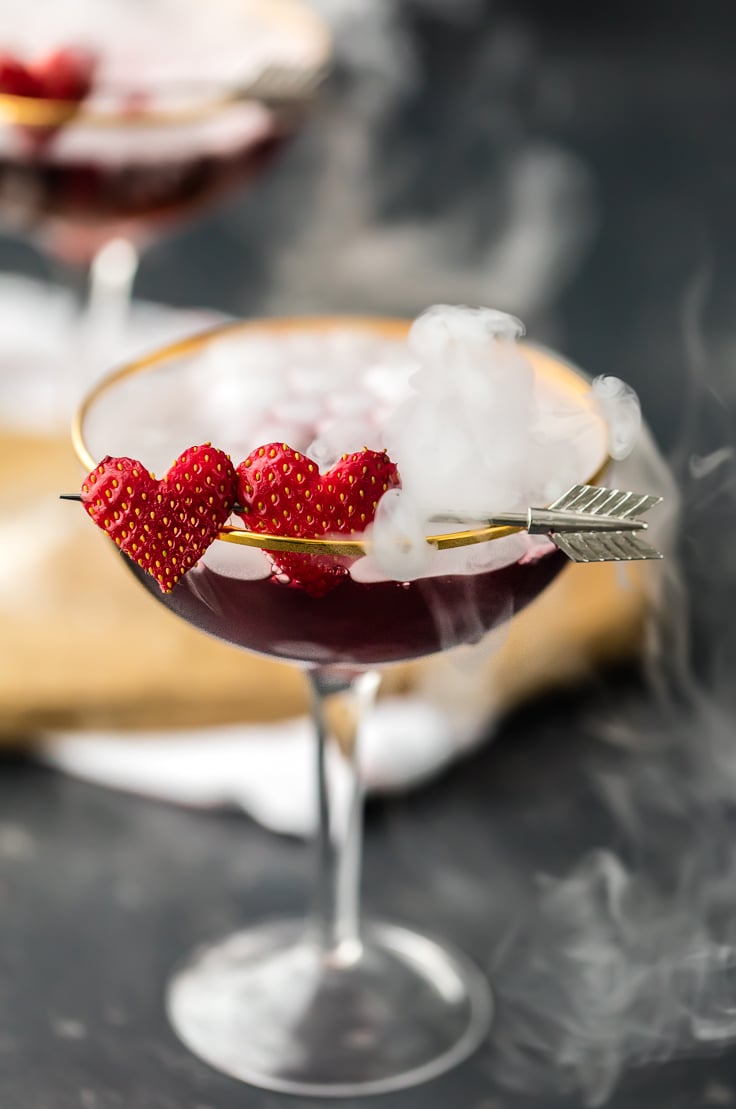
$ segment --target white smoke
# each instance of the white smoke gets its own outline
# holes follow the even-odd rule
[[[258,307],[270,313],[362,311],[412,317],[429,303],[494,303],[537,324],[576,273],[596,230],[596,205],[591,176],[574,152],[552,142],[529,141],[518,90],[535,85],[535,43],[517,21],[498,13],[482,47],[445,110],[462,121],[470,149],[452,154],[454,127],[419,145],[396,141],[392,133],[396,119],[431,81],[412,34],[410,13],[432,16],[452,28],[469,29],[483,17],[485,5],[475,0],[415,0],[410,9],[399,0],[316,0],[314,6],[330,24],[335,43],[334,95],[326,95],[306,127],[307,132],[287,156],[285,175],[272,174],[252,210],[245,204],[239,217],[244,253],[253,252],[248,220],[256,222],[258,239],[267,220],[269,285]],[[455,190],[446,179],[467,155],[482,165],[471,196],[460,182]],[[423,211],[412,201],[435,180],[442,181],[442,203]],[[292,181],[299,179],[299,203],[294,206]],[[315,272],[315,259],[325,260]]]
[[[593,381],[593,394],[609,427],[609,452],[612,458],[619,460],[626,458],[634,448],[641,430],[642,419],[639,400],[633,389],[618,378],[611,376],[600,376]]]
[[[37,0],[27,6],[11,0],[0,0],[0,35],[4,48],[18,53],[24,61],[33,61],[61,48],[80,46],[91,50],[97,59],[97,80],[108,89],[142,88],[149,94],[171,83],[223,89],[227,85],[235,86],[256,75],[266,65],[298,63],[304,56],[302,36],[289,30],[290,24],[284,19],[269,25],[259,7],[243,0],[212,0],[205,6],[183,0],[146,0],[143,6],[124,0]]]
[[[499,955],[495,969],[500,1015],[491,1043],[491,1066],[500,1083],[526,1092],[576,1091],[588,1106],[603,1105],[630,1068],[724,1049],[736,1040],[736,749],[734,734],[736,642],[732,616],[736,597],[736,471],[732,426],[704,377],[693,376],[686,438],[679,443],[683,555],[691,605],[682,604],[683,579],[672,561],[657,621],[658,634],[640,681],[602,687],[570,723],[570,731],[604,743],[590,746],[582,758],[580,794],[567,799],[589,812],[594,804],[601,823],[588,842],[578,840],[565,868],[538,877],[535,902]]]
[[[539,877],[537,901],[495,967],[501,1015],[491,1043],[494,1072],[502,1083],[521,1089],[548,1092],[552,1087],[579,1091],[588,1105],[602,1105],[627,1069],[721,1046],[736,1039],[736,915],[733,911],[736,882],[736,851],[731,832],[736,809],[736,754],[732,745],[732,726],[726,714],[700,692],[680,689],[680,701],[663,714],[662,704],[633,694],[620,709],[597,710],[589,730],[630,748],[616,757],[588,759],[589,784],[615,823],[617,849],[591,846],[564,874]]]
[[[524,330],[519,320],[492,309],[473,309],[437,305],[421,315],[412,326],[408,342],[421,367],[412,377],[413,395],[400,407],[385,430],[385,446],[401,472],[402,489],[425,521],[443,513],[482,518],[495,512],[525,506],[528,448],[533,422],[534,372],[531,364],[514,342]]]

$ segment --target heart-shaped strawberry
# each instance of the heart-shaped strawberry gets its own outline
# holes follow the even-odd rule
[[[229,456],[208,443],[190,448],[181,455],[162,479],[158,480],[139,462],[127,457],[106,457],[84,480],[81,493],[82,501],[91,517],[133,561],[155,578],[163,592],[170,592],[183,575],[196,563],[213,541],[231,513],[235,501],[237,477]]]
[[[344,455],[332,469],[322,475],[314,461],[283,443],[271,443],[255,449],[238,467],[238,510],[247,528],[255,532],[303,538],[360,533],[373,521],[379,500],[386,491],[400,484],[397,468],[386,453],[367,449]],[[322,596],[336,586],[347,573],[350,562],[348,558],[326,554],[315,555],[286,552],[268,552],[276,572],[314,596]]]
[[[25,64],[10,53],[0,53],[0,93],[14,96],[58,102],[59,107],[54,116],[58,122],[34,126],[22,124],[19,128],[32,145],[41,146],[75,115],[81,102],[88,96],[92,88],[95,65],[95,58],[89,51],[73,48],[64,48],[55,51],[34,62]]]
[[[45,98],[77,105],[88,96],[92,88],[95,65],[94,55],[89,51],[78,48],[63,48],[54,51],[29,66],[31,73],[39,83],[40,87],[39,95]]]

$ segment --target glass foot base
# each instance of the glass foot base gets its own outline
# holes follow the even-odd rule
[[[197,1055],[217,1069],[253,1085],[280,1092],[325,1097],[386,1092],[415,1085],[441,1074],[473,1052],[488,1031],[493,1007],[485,976],[465,957],[403,927],[385,924],[365,924],[361,942],[327,954],[295,922],[269,923],[241,932],[201,952],[171,982],[167,997],[168,1014],[179,1037]]]

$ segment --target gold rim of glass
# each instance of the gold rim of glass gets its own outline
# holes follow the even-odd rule
[[[268,100],[277,101],[282,93],[290,99],[298,83],[293,76],[303,71],[294,66],[291,81],[286,78],[280,91],[278,78],[281,67],[274,67],[272,72],[264,72],[237,89],[226,89],[208,95],[200,101],[175,107],[148,110],[94,109],[72,102],[0,93],[0,118],[11,124],[31,128],[47,128],[62,125],[72,120],[92,126],[108,128],[133,128],[192,122],[212,117],[241,102],[260,99],[259,93],[264,77],[268,75]],[[309,91],[303,97],[305,102],[328,72],[333,47],[331,35],[326,23],[309,7],[298,0],[263,0],[257,6],[257,14],[275,28],[285,27],[313,40],[313,57],[311,63],[304,65],[303,72],[310,74],[310,82],[304,82]],[[196,85],[193,81],[191,93],[196,93]],[[298,103],[299,97],[292,97]]]
[[[289,317],[227,322],[168,345],[144,357],[118,367],[105,376],[87,393],[73,419],[71,430],[73,448],[81,464],[90,472],[100,462],[89,451],[85,437],[85,422],[98,399],[121,381],[152,370],[178,357],[189,356],[227,335],[267,333],[271,335],[292,331],[324,331],[337,328],[366,330],[385,338],[399,341],[406,338],[411,322],[404,319],[355,316],[316,316],[312,317]],[[228,525],[217,535],[220,540],[265,550],[309,554],[327,554],[359,557],[369,552],[370,544],[365,538],[355,539],[295,538],[266,533],[256,533]],[[484,525],[472,528],[426,535],[427,543],[439,550],[454,548],[496,540],[524,530],[516,526]],[[555,356],[550,358],[544,372],[582,400],[589,390],[589,383],[581,373]],[[585,480],[587,484],[598,484],[611,460],[606,453],[596,471]],[[604,432],[605,426],[600,416],[595,416]],[[544,354],[541,349],[528,346],[529,350]]]

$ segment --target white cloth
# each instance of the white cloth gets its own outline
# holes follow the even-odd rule
[[[238,806],[267,827],[284,834],[305,835],[313,828],[316,809],[315,755],[311,724],[305,717],[269,725],[232,725],[198,729],[190,733],[136,733],[135,738],[111,731],[83,737],[73,733],[57,733],[38,749],[44,762],[88,781],[179,804],[200,807]],[[368,792],[388,792],[417,786],[486,735],[487,720],[476,716],[476,728],[458,727],[451,717],[418,697],[406,696],[382,700],[366,722],[359,749],[362,776]]]
[[[0,427],[25,432],[52,432],[68,425],[78,398],[84,388],[113,365],[138,357],[159,346],[176,340],[215,323],[222,317],[213,311],[177,309],[140,302],[133,302],[120,343],[106,356],[101,354],[85,363],[83,321],[78,304],[67,290],[28,278],[0,273]]]

